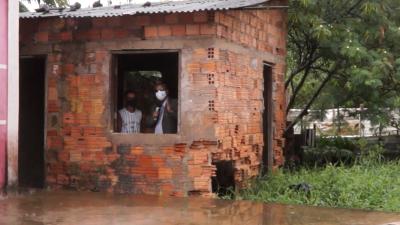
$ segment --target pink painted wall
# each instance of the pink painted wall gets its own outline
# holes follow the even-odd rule
[[[7,0],[0,0],[0,189],[5,186],[6,170],[6,126],[4,122],[7,118],[7,69],[3,66],[7,64],[8,53],[7,49],[8,43],[7,45],[8,37],[7,27],[8,19],[8,7]]]

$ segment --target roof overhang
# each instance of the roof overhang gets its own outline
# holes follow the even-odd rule
[[[175,13],[187,13],[199,11],[213,11],[237,9],[257,9],[268,8],[268,2],[271,0],[187,0],[183,1],[154,2],[149,6],[145,6],[142,4],[130,4],[114,6],[91,8],[85,8],[73,11],[67,8],[65,9],[51,9],[48,13],[28,12],[20,13],[20,18],[26,19],[27,18],[39,18],[56,17],[63,18],[104,17],[113,17],[130,15],[145,14]]]

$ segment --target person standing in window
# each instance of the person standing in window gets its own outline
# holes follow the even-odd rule
[[[120,132],[123,133],[140,133],[141,131],[142,112],[136,108],[136,100],[134,99],[127,99],[126,103],[124,108],[119,111],[118,116],[118,127]]]
[[[169,98],[168,93],[168,88],[164,83],[160,83],[155,85],[155,95],[159,103],[159,107],[156,107],[153,114],[153,127],[155,124],[155,134],[172,134],[177,133],[177,112],[178,108],[176,99]]]

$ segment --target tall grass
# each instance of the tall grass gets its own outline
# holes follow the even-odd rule
[[[297,171],[290,171],[280,170],[272,175],[255,180],[249,189],[241,191],[235,198],[271,202],[275,202],[289,204],[303,204],[316,206],[365,209],[385,211],[400,211],[400,161],[383,161],[380,153],[382,148],[376,146],[361,157],[352,166],[335,165],[330,164],[322,168],[303,168]],[[311,186],[311,191],[299,190],[289,186],[304,183]]]

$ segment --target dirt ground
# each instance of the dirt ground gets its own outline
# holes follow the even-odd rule
[[[376,225],[400,225],[400,214],[374,212],[355,210],[335,209],[269,204],[264,204],[246,201],[229,201],[213,199],[195,198],[166,198],[149,196],[119,195],[96,193],[60,191],[36,191],[23,194],[10,194],[4,197],[0,197],[0,224],[26,224],[30,225],[59,224],[71,225],[75,224],[86,225],[114,224],[119,225],[129,224],[146,225],[160,224],[171,225],[192,225],[196,224],[225,225],[231,224],[244,225]]]

